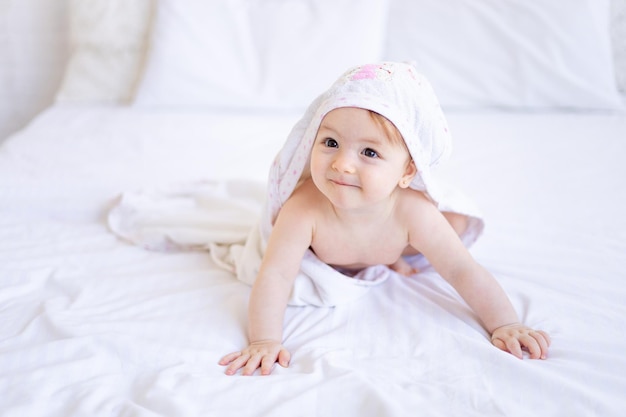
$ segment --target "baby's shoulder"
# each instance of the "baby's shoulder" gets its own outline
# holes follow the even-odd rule
[[[399,200],[398,209],[398,215],[402,217],[405,221],[409,220],[414,221],[428,221],[432,216],[440,213],[435,203],[424,193],[420,191],[412,189],[403,189]]]
[[[424,192],[410,188],[406,188],[401,190],[400,197],[400,201],[402,205],[414,206],[423,207],[434,206],[433,202]]]
[[[319,193],[312,180],[310,178],[302,181],[296,188],[288,198],[287,202],[306,203],[310,202],[318,198]]]
[[[311,179],[307,179],[297,186],[284,204],[283,209],[293,210],[298,212],[302,215],[309,213],[316,207],[319,207],[320,194]]]

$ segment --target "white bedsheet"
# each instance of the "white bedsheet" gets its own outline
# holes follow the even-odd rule
[[[159,113],[122,108],[58,108],[52,108],[0,147],[0,416],[468,416],[621,416],[626,408],[626,205],[626,116],[613,114],[505,113],[448,114],[455,147],[451,163],[439,174],[451,178],[480,205],[486,217],[486,232],[471,250],[478,260],[497,276],[525,323],[548,331],[553,339],[548,361],[520,360],[493,347],[475,317],[443,279],[430,271],[413,278],[394,277],[354,303],[332,309],[310,307],[288,308],[285,323],[285,343],[293,354],[291,366],[268,377],[226,377],[217,362],[222,355],[244,346],[248,287],[215,265],[205,252],[150,252],[120,241],[106,229],[103,215],[120,192],[202,179],[265,181],[270,162],[300,114]]]

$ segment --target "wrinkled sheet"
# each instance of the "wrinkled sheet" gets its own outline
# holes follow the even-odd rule
[[[440,277],[429,269],[412,278],[394,276],[351,304],[334,308],[288,307],[285,320],[285,343],[294,355],[289,368],[276,367],[271,377],[224,376],[218,358],[245,345],[246,307],[250,288],[214,264],[206,251],[158,252],[141,249],[118,238],[107,229],[104,216],[122,191],[200,180],[253,180],[264,183],[272,159],[299,114],[152,112],[108,107],[50,109],[0,147],[0,416],[360,416],[530,416],[619,416],[626,410],[626,221],[623,214],[626,203],[626,116],[613,114],[451,113],[448,117],[455,147],[451,162],[438,174],[456,182],[483,210],[487,225],[483,236],[472,249],[472,254],[500,280],[524,322],[550,332],[553,341],[547,361],[519,360],[493,347],[472,312]]]

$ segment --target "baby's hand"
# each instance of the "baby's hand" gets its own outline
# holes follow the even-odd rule
[[[519,323],[515,323],[499,327],[493,331],[491,338],[492,344],[504,351],[508,352],[521,359],[522,359],[522,348],[526,348],[530,354],[530,359],[546,359],[549,346],[551,342],[548,334],[541,330],[535,330]]]
[[[239,352],[233,352],[223,357],[219,362],[220,365],[228,366],[225,372],[228,375],[234,375],[239,369],[243,368],[242,375],[253,375],[257,368],[261,367],[261,375],[269,375],[274,364],[277,362],[284,367],[288,366],[290,359],[290,354],[279,342],[271,340],[263,340],[251,343],[246,349]]]

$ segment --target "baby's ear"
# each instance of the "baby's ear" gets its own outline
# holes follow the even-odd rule
[[[407,188],[410,184],[417,173],[417,169],[415,164],[413,160],[411,160],[407,165],[405,172],[401,178],[398,185],[402,188]]]

